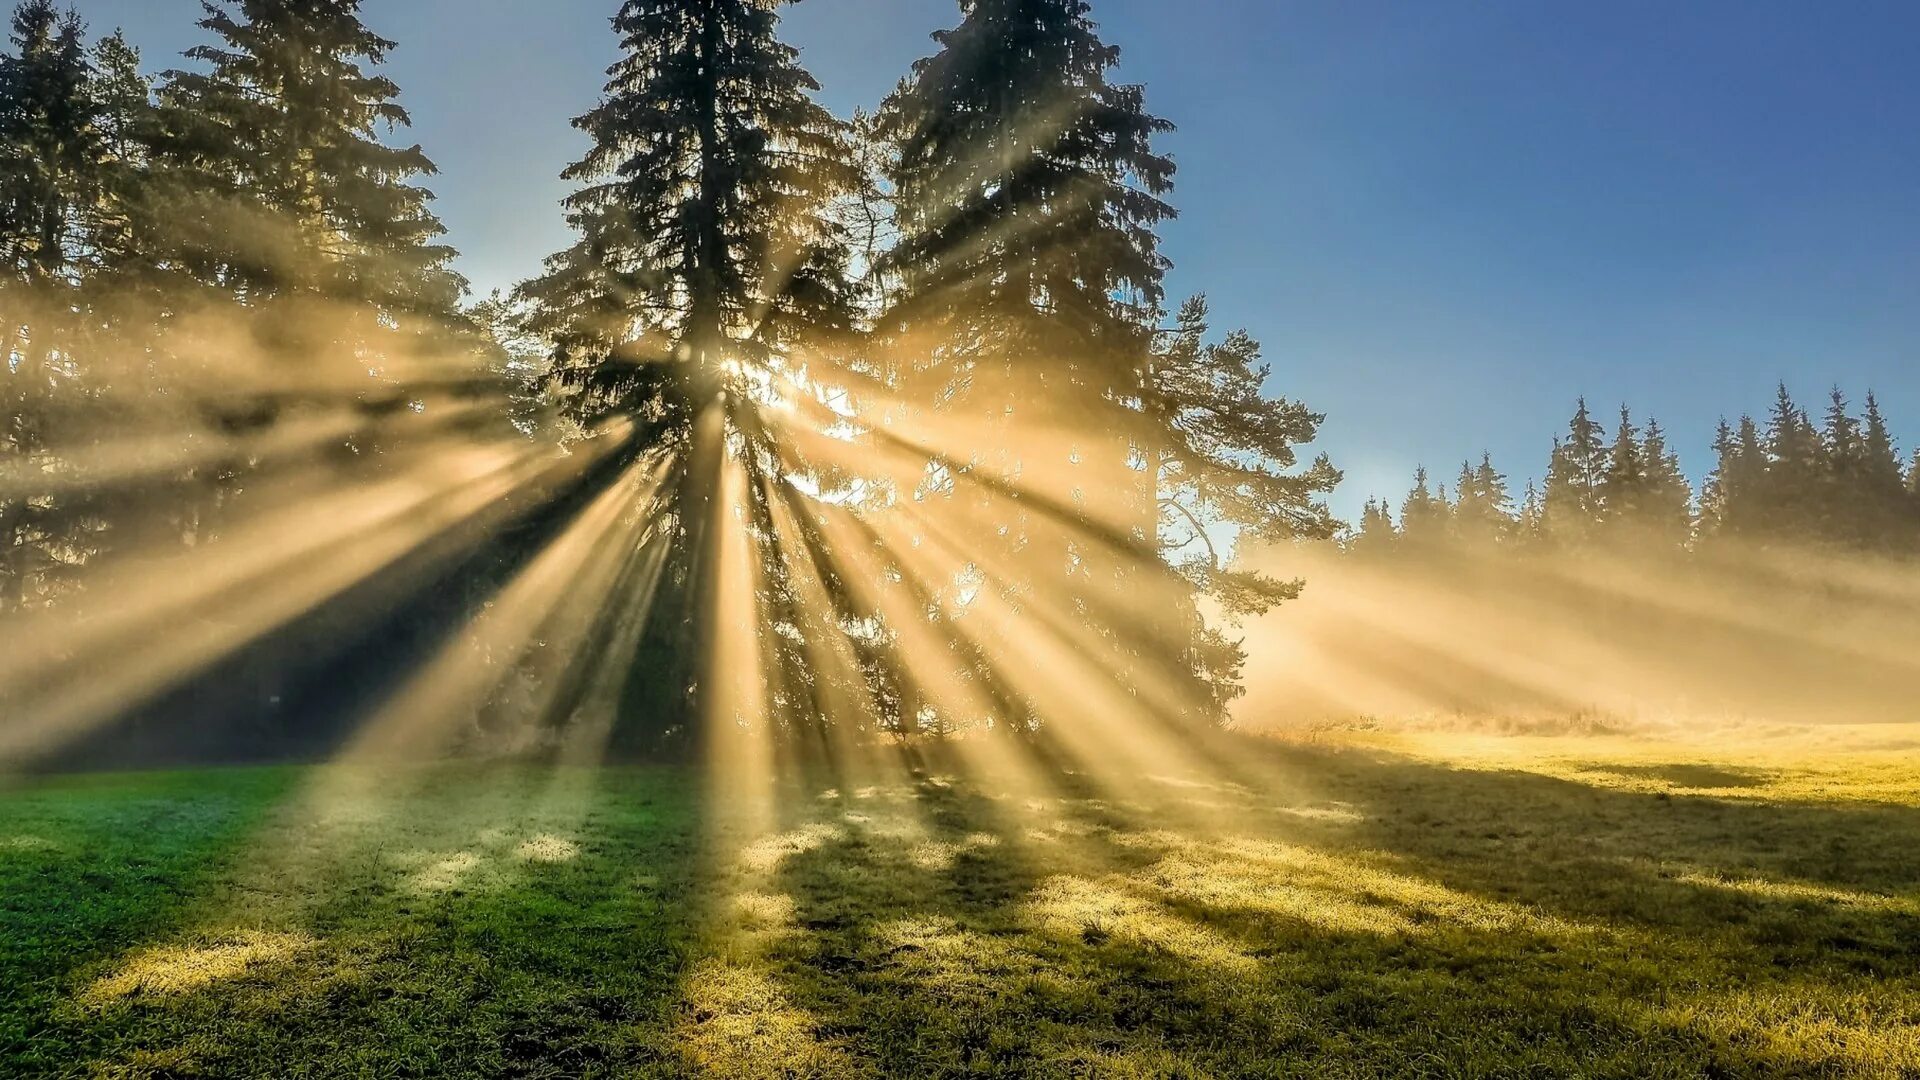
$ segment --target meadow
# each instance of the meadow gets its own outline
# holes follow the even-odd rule
[[[1350,729],[1224,740],[1210,774],[1104,780],[1063,772],[1044,790],[1012,790],[923,761],[890,777],[790,780],[753,815],[709,790],[699,770],[458,765],[403,773],[331,766],[36,778],[0,791],[0,1076],[135,1077],[721,1076],[1915,1077],[1920,1066],[1920,729],[1898,725],[1712,739],[1580,733],[1537,735]]]

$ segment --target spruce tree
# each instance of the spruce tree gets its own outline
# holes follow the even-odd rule
[[[898,241],[883,266],[899,282],[881,327],[903,355],[897,371],[912,396],[987,427],[981,440],[997,449],[969,468],[990,484],[1031,475],[1029,459],[1049,452],[1034,442],[1045,428],[1078,430],[1088,444],[1079,459],[1088,523],[1152,537],[1159,499],[1133,461],[1154,454],[1174,405],[1158,406],[1149,400],[1155,323],[1160,313],[1165,269],[1154,228],[1175,214],[1164,198],[1171,188],[1174,164],[1153,145],[1172,126],[1145,111],[1143,89],[1110,80],[1120,52],[1100,39],[1085,0],[962,0],[960,26],[934,35],[941,51],[921,61],[877,114],[878,131],[895,147],[889,177],[897,213]],[[1055,538],[1028,546],[1038,588],[1059,588],[1051,568],[1062,563]],[[1006,516],[1017,537],[1021,526],[1011,509],[980,507],[981,514]]]
[[[1703,483],[1701,498],[1701,521],[1703,532],[1723,532],[1727,525],[1729,498],[1729,484],[1738,473],[1737,455],[1738,449],[1732,427],[1723,415],[1718,421],[1712,447],[1715,454],[1715,464]]]
[[[1514,532],[1515,541],[1522,547],[1530,549],[1538,546],[1546,539],[1544,505],[1538,486],[1530,479],[1527,484],[1517,514]]]
[[[1766,451],[1758,426],[1751,417],[1743,415],[1736,427],[1721,419],[1713,445],[1717,462],[1705,481],[1701,499],[1701,530],[1703,537],[1759,536],[1766,520],[1762,501],[1765,496]]]
[[[1157,398],[1155,339],[1167,266],[1154,229],[1175,214],[1166,200],[1175,168],[1153,143],[1170,125],[1146,111],[1143,89],[1111,80],[1120,52],[1101,40],[1085,0],[961,0],[961,25],[935,35],[940,51],[922,61],[877,113],[878,132],[893,146],[890,179],[899,238],[882,267],[896,286],[880,323],[900,388],[979,432],[976,443],[989,449],[958,463],[954,508],[1005,540],[995,561],[1012,568],[1007,591],[1019,606],[1059,601],[1128,656],[1119,666],[1164,665],[1193,669],[1222,700],[1221,666],[1194,659],[1210,655],[1237,663],[1199,630],[1195,606],[1160,560],[1161,460],[1186,455],[1175,424],[1186,404]],[[1146,647],[1125,642],[1128,619],[1115,613],[1165,589],[1149,606],[1166,614]],[[1061,470],[1055,446],[1060,431],[1078,444]]]
[[[1543,490],[1543,519],[1548,536],[1556,542],[1578,543],[1590,537],[1602,519],[1603,511],[1602,485],[1608,473],[1609,461],[1600,425],[1594,421],[1583,397],[1569,425],[1567,438],[1556,441]]]
[[[79,257],[85,214],[94,197],[101,149],[96,122],[97,107],[89,88],[94,74],[85,47],[83,27],[76,14],[60,14],[51,0],[25,0],[12,16],[12,51],[0,60],[0,223],[0,256],[11,279],[31,287],[71,283]]]
[[[25,0],[12,15],[11,51],[0,57],[0,259],[4,264],[0,309],[6,320],[4,350],[0,353],[0,458],[16,476],[49,475],[62,468],[54,433],[85,401],[70,347],[80,325],[73,291],[79,280],[91,206],[98,200],[100,149],[83,26],[75,14],[60,15],[50,0]],[[60,587],[59,580],[88,549],[82,504],[16,488],[0,493],[0,612],[41,603]]]
[[[1821,495],[1826,471],[1821,436],[1806,413],[1794,401],[1784,382],[1779,385],[1765,431],[1766,468],[1759,503],[1765,515],[1764,532],[1770,537],[1799,541],[1809,539],[1821,533]]]
[[[360,0],[202,0],[204,41],[185,52],[186,67],[161,73],[150,116],[132,122],[151,131],[145,182],[131,218],[125,281],[147,303],[145,346],[169,376],[207,385],[227,383],[229,365],[261,373],[195,405],[224,433],[253,433],[304,414],[350,419],[357,430],[324,448],[330,460],[364,469],[385,468],[398,441],[442,419],[438,409],[416,414],[423,387],[473,386],[481,380],[480,343],[458,307],[467,283],[450,267],[454,256],[422,181],[437,170],[418,144],[393,144],[410,122],[396,85],[380,72],[395,44],[364,25]],[[176,513],[184,530],[201,541],[219,532],[244,494],[268,489],[241,481],[267,464],[238,453],[194,467],[178,479],[190,492]],[[210,323],[244,336],[247,348],[209,347],[193,331]],[[123,99],[133,108],[140,88],[124,79]]]
[[[675,477],[663,490],[673,556],[642,654],[656,659],[628,681],[628,717],[653,723],[653,732],[629,728],[635,738],[685,733],[712,698],[715,518],[714,498],[729,460],[749,474],[745,528],[764,557],[772,558],[770,491],[788,491],[793,470],[757,412],[770,395],[846,342],[854,323],[845,227],[832,214],[834,200],[858,184],[843,126],[813,100],[817,85],[778,36],[778,5],[761,0],[626,0],[612,20],[624,53],[610,70],[604,99],[574,122],[593,142],[587,154],[562,175],[582,186],[564,204],[579,241],[548,260],[545,274],[521,287],[519,297],[535,309],[527,327],[553,343],[553,383],[569,414],[585,423],[619,416],[638,427],[640,444],[673,460]],[[755,630],[774,655],[766,673],[772,695],[784,694],[795,684],[792,635],[771,632],[776,623],[808,615],[790,593],[793,573],[772,565],[769,591],[752,599],[767,619]]]
[[[98,41],[93,49],[95,120],[102,157],[100,162],[101,190],[89,246],[91,269],[94,274],[110,274],[134,266],[140,258],[141,216],[149,211],[149,189],[153,147],[158,135],[158,117],[154,108],[152,80],[141,71],[141,54],[119,31]],[[112,289],[126,289],[128,282],[115,278]]]
[[[1860,421],[1853,416],[1849,404],[1840,388],[1835,386],[1831,390],[1821,432],[1820,474],[1816,481],[1815,530],[1824,539],[1856,546],[1864,541],[1867,524],[1866,448]]]
[[[167,173],[180,185],[152,243],[205,283],[253,305],[286,298],[335,301],[335,319],[354,323],[320,334],[358,345],[382,327],[427,334],[455,321],[465,282],[449,268],[454,251],[438,241],[445,231],[429,207],[434,195],[414,181],[438,171],[419,145],[390,146],[380,140],[411,123],[393,82],[376,71],[396,45],[368,29],[359,16],[360,0],[206,0],[199,25],[217,39],[185,53],[202,68],[166,72],[160,94],[164,131],[160,144]],[[293,350],[323,347],[325,341],[292,341]]]
[[[934,36],[942,51],[920,62],[879,113],[880,129],[897,147],[890,177],[899,213],[900,240],[887,261],[903,281],[888,314],[892,326],[944,347],[936,375],[957,384],[971,378],[993,380],[980,407],[997,412],[1012,377],[1023,377],[1083,409],[1124,394],[1138,397],[1144,384],[1148,330],[1161,302],[1165,263],[1154,229],[1175,214],[1166,201],[1175,167],[1152,143],[1172,126],[1145,111],[1143,89],[1110,81],[1120,51],[1100,41],[1086,0],[962,0],[962,25]]]
[[[1368,557],[1378,557],[1390,552],[1398,539],[1398,532],[1389,506],[1385,499],[1369,498],[1365,503],[1358,528],[1349,542],[1349,551]]]
[[[1607,466],[1599,486],[1600,511],[1611,532],[1620,537],[1637,533],[1645,524],[1649,478],[1647,462],[1643,461],[1639,430],[1632,420],[1630,410],[1623,404],[1614,440],[1606,455]]]
[[[1513,510],[1511,494],[1505,476],[1499,473],[1492,463],[1490,453],[1484,452],[1478,466],[1463,461],[1456,488],[1459,494],[1454,510],[1454,532],[1463,542],[1471,546],[1484,547],[1506,539],[1513,526]]]
[[[1497,471],[1492,462],[1490,452],[1483,451],[1481,460],[1474,470],[1474,481],[1481,498],[1498,522],[1510,520],[1514,511],[1510,488],[1506,475]]]
[[[1693,530],[1693,494],[1691,486],[1681,469],[1678,455],[1669,447],[1664,430],[1656,419],[1649,419],[1638,452],[1644,471],[1641,516],[1641,531],[1648,541],[1665,548],[1678,548],[1688,543]]]
[[[819,87],[778,35],[778,5],[754,0],[627,0],[612,21],[625,54],[610,70],[604,100],[573,122],[594,144],[562,177],[582,185],[564,204],[579,242],[549,260],[546,274],[522,287],[522,295],[542,306],[536,325],[556,341],[560,383],[577,395],[571,409],[583,418],[612,413],[652,417],[674,397],[696,408],[729,389],[750,396],[744,366],[798,364],[798,351],[844,336],[852,324],[845,229],[829,215],[831,202],[859,182],[843,126],[811,97]]]
[[[1852,511],[1862,518],[1862,536],[1866,542],[1883,549],[1909,546],[1911,541],[1899,452],[1875,394],[1870,390],[1866,396],[1862,428],[1859,484],[1861,504]]]
[[[1444,488],[1436,495],[1431,487],[1428,471],[1423,465],[1416,468],[1413,486],[1400,507],[1401,535],[1409,545],[1430,548],[1444,541],[1447,535],[1451,510]]]

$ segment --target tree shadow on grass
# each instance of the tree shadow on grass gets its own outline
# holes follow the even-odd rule
[[[1515,769],[1467,769],[1371,750],[1288,747],[1262,750],[1264,761],[1286,769],[1310,768],[1365,808],[1352,839],[1391,853],[1413,869],[1462,888],[1555,909],[1571,916],[1626,919],[1652,926],[1725,922],[1743,906],[1754,911],[1780,907],[1799,919],[1808,898],[1825,896],[1816,913],[1838,918],[1853,912],[1909,932],[1920,905],[1920,807],[1874,802],[1771,799],[1751,790],[1764,782],[1765,773],[1690,765],[1621,766],[1590,770],[1641,779],[1656,778],[1701,790],[1683,794],[1615,788]],[[1732,787],[1703,783],[1724,771],[1741,779],[1739,799],[1709,794]],[[1740,882],[1754,883],[1749,902],[1728,906]],[[1764,883],[1783,886],[1768,895]]]
[[[1588,770],[1631,779],[1643,779],[1682,788],[1709,790],[1756,788],[1765,785],[1770,774],[1762,769],[1686,763],[1651,765],[1617,764],[1601,762],[1585,765]]]
[[[46,1073],[73,1053],[73,1043],[50,1021],[69,969],[128,948],[177,919],[193,894],[223,866],[243,839],[293,783],[292,770],[253,770],[218,774],[161,773],[40,778],[0,793],[0,989],[0,1075],[21,1076]]]
[[[77,834],[70,874],[96,873],[118,851],[207,843],[194,874],[155,874],[172,905],[112,932],[75,926],[69,956],[32,949],[44,994],[9,1013],[33,1025],[36,1056],[7,1062],[24,1075],[734,1076],[1183,1075],[1899,1076],[1920,1064],[1920,953],[1914,929],[1920,810],[1886,805],[1790,803],[1614,789],[1529,773],[1461,770],[1379,752],[1226,741],[1207,750],[1211,774],[1098,778],[1056,770],[1045,791],[1013,790],[929,754],[887,778],[790,779],[761,823],[728,825],[687,770],[548,771],[465,767],[285,802],[270,815],[234,813],[225,832],[191,815],[190,776],[167,795],[187,817],[113,819],[131,835]],[[113,881],[95,889],[134,905],[140,885]],[[57,923],[50,903],[11,926]],[[89,883],[69,876],[58,893],[81,896]]]
[[[561,775],[544,769],[463,767],[383,778],[328,795],[324,769],[305,776],[305,791],[253,827],[225,873],[203,886],[171,923],[135,946],[68,972],[46,1026],[61,1038],[59,1072],[138,1076],[473,1076],[633,1074],[662,1056],[646,1037],[672,1002],[691,918],[691,868],[697,856],[698,785],[678,770],[610,769]]]
[[[1239,755],[1247,766],[1234,780],[1139,782],[1138,797],[1035,797],[937,775],[823,801],[782,823],[795,842],[735,886],[744,895],[715,941],[736,978],[759,992],[690,1001],[678,1034],[689,1047],[760,1033],[750,1057],[695,1052],[682,1067],[724,1075],[1264,1075],[1897,1076],[1920,1066],[1920,1037],[1902,1018],[1920,1008],[1913,866],[1897,854],[1920,836],[1920,814],[1908,808],[1739,803],[1610,790],[1528,774],[1455,770],[1373,752],[1258,747]],[[1841,856],[1870,841],[1886,855]],[[775,1001],[781,1023],[756,1020]]]

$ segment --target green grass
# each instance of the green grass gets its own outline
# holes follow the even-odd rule
[[[1920,1076],[1920,803],[1911,748],[1775,746],[1733,755],[1698,745],[1599,738],[1471,738],[1373,733],[1303,743],[1247,742],[1208,777],[1063,777],[1046,791],[1012,791],[938,772],[785,789],[765,821],[711,810],[696,773],[656,768],[568,772],[472,766],[418,773],[252,770],[44,780],[0,795],[0,1076],[354,1076]]]

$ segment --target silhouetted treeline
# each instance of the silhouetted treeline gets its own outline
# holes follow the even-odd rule
[[[118,692],[290,727],[332,723],[343,680],[375,698],[470,620],[492,621],[467,635],[494,705],[521,695],[542,725],[610,707],[612,740],[651,747],[698,742],[697,719],[755,716],[786,735],[1036,728],[1066,712],[1135,710],[1158,723],[1222,717],[1245,658],[1230,623],[1295,595],[1298,583],[1229,566],[1213,546],[1224,528],[1276,542],[1332,536],[1330,463],[1296,459],[1322,419],[1298,403],[1264,396],[1259,345],[1243,333],[1215,336],[1203,300],[1168,306],[1156,229],[1172,217],[1173,163],[1153,145],[1171,126],[1146,109],[1144,89],[1112,81],[1119,51],[1101,40],[1085,0],[963,0],[960,21],[871,114],[830,115],[765,0],[627,0],[612,19],[623,50],[601,100],[575,122],[593,147],[563,175],[578,188],[564,205],[578,241],[512,294],[469,305],[422,180],[436,171],[420,147],[395,143],[408,118],[380,65],[394,45],[363,24],[358,0],[224,0],[208,4],[186,66],[151,77],[119,34],[96,40],[49,0],[25,0],[0,69],[0,327],[8,335],[0,461],[0,605],[46,677],[0,669],[17,710],[61,718],[109,699],[62,690],[104,670],[66,637],[126,650],[189,610],[196,631]],[[550,590],[618,588],[547,605],[514,590],[536,573],[592,566],[592,585],[556,575]],[[378,510],[380,525],[306,552],[294,540]],[[232,611],[293,581],[314,592],[288,612]],[[598,509],[610,491],[631,506],[631,530]]]
[[[1474,551],[1543,552],[1607,548],[1674,554],[1738,540],[1744,546],[1810,547],[1886,555],[1920,555],[1920,453],[1904,462],[1887,419],[1871,391],[1858,409],[1836,387],[1819,419],[1800,406],[1783,383],[1767,416],[1720,423],[1715,436],[1716,465],[1698,486],[1689,481],[1657,420],[1640,425],[1624,407],[1610,430],[1595,419],[1584,399],[1550,452],[1543,485],[1530,482],[1517,494],[1489,455],[1463,463],[1456,477],[1444,482],[1421,468],[1397,509],[1384,499],[1370,499],[1346,545],[1355,553],[1373,555]]]

